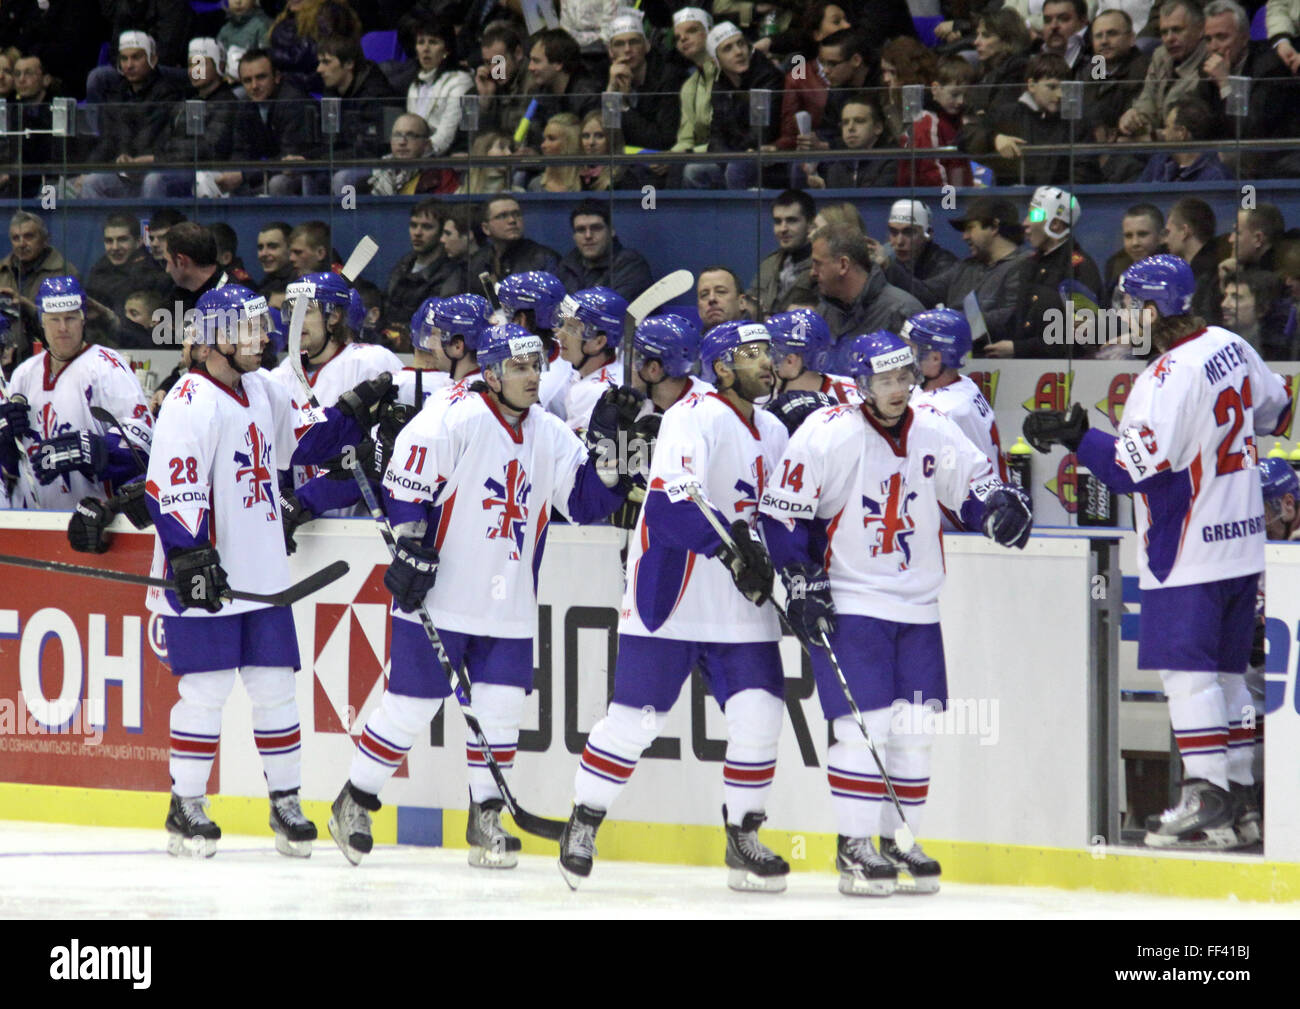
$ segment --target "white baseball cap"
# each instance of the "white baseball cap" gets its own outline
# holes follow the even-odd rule
[[[888,219],[888,224],[907,227],[914,226],[918,227],[928,236],[932,233],[931,220],[931,214],[927,206],[922,201],[911,199],[898,199],[891,206]]]

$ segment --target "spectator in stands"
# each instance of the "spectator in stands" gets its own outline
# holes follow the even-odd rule
[[[191,85],[182,97],[203,102],[203,127],[201,135],[191,135],[189,107],[186,103],[175,108],[168,130],[160,139],[156,154],[159,160],[190,162],[206,165],[230,159],[232,153],[237,112],[237,99],[233,90],[224,80],[225,55],[214,38],[197,38],[190,42],[188,62]],[[206,196],[219,195],[215,172],[204,170],[185,170],[165,169],[144,175],[140,193],[147,200],[194,195]],[[154,155],[146,155],[151,162]]]
[[[274,67],[280,74],[292,76],[296,83],[308,90],[317,90],[322,79],[318,76],[320,43],[327,38],[360,40],[361,25],[357,16],[345,0],[289,0],[272,25],[261,45],[270,51]]]
[[[524,44],[512,23],[505,21],[494,21],[484,29],[480,42],[481,64],[474,74],[474,86],[480,98],[480,128],[482,132],[495,131],[511,138],[529,102],[523,91],[526,81]]]
[[[331,269],[331,242],[329,225],[319,220],[309,220],[293,228],[289,236],[289,256],[294,278],[317,272],[324,272]]]
[[[865,235],[866,231],[865,223],[859,211],[851,202],[845,201],[825,204],[820,207],[813,221],[813,233],[826,228],[841,225],[849,225]]]
[[[984,112],[1001,102],[1015,101],[1023,86],[1030,36],[1020,15],[1008,7],[981,15],[978,21],[974,44],[980,67],[980,76],[970,95],[969,108],[972,113]]]
[[[9,101],[15,100],[14,64],[20,56],[17,52],[6,49],[0,51],[0,98]]]
[[[1103,125],[1117,131],[1120,118],[1141,92],[1150,60],[1149,56],[1138,48],[1131,18],[1122,10],[1106,9],[1097,14],[1091,25],[1093,57],[1075,65],[1074,78],[1085,83],[1083,99],[1085,119],[1089,126]]]
[[[1290,304],[1285,297],[1283,281],[1279,275],[1271,271],[1246,269],[1230,277],[1224,285],[1221,312],[1224,326],[1241,337],[1267,360],[1287,360],[1286,354],[1290,349],[1290,335],[1285,333]]]
[[[56,160],[54,143],[50,133],[52,126],[51,101],[54,96],[54,81],[46,71],[40,55],[18,55],[14,62],[14,96],[20,104],[18,114],[10,113],[13,135],[0,140],[0,151],[5,157],[5,167],[15,166],[20,162],[24,165],[47,163]],[[30,198],[38,196],[46,180],[42,174],[24,169],[21,179],[15,167],[13,171],[0,176],[0,194]]]
[[[398,96],[378,66],[363,56],[359,41],[352,38],[328,37],[317,44],[318,59],[317,70],[324,83],[324,96],[341,98],[339,131],[333,142],[318,150],[318,157],[379,160],[384,142],[384,108]],[[333,172],[332,193],[342,194],[344,186],[357,186],[369,176],[371,170],[366,168],[346,168]]]
[[[1028,30],[1036,37],[1041,37],[1045,29],[1045,8],[1048,0],[1004,0],[1002,6],[1015,11],[1022,19]],[[1086,13],[1089,18],[1097,10],[1098,0],[1086,0]],[[1131,3],[1144,4],[1148,0],[1119,0],[1120,3]]]
[[[729,22],[720,22],[709,32],[707,42],[708,51],[718,64],[719,72],[712,89],[712,112],[708,151],[716,153],[750,152],[775,140],[778,115],[775,101],[770,105],[765,123],[758,127],[750,125],[750,90],[757,89],[779,92],[782,75],[765,55],[753,52],[749,43],[737,27]],[[725,166],[714,163],[689,164],[683,174],[686,187],[700,189],[725,187],[729,189],[748,189],[758,184],[757,168],[753,161],[729,161]],[[788,176],[788,168],[777,165],[774,176]]]
[[[639,165],[611,165],[608,160],[597,160],[579,169],[579,180],[583,191],[607,191],[611,189],[638,189],[649,180],[648,170]],[[620,129],[606,129],[601,110],[595,109],[586,114],[581,123],[580,132],[581,153],[599,159],[606,159],[611,150],[622,152],[625,148],[625,133]]]
[[[99,10],[99,0],[7,0],[0,7],[0,48],[13,47],[22,53],[40,57],[45,70],[59,83],[59,93],[81,98],[88,73],[97,65],[101,40],[110,37]]]
[[[525,237],[524,216],[519,204],[513,197],[503,196],[488,201],[481,227],[485,241],[470,260],[469,275],[474,278],[484,271],[499,279],[514,273],[535,270],[554,272],[560,258],[554,250]]]
[[[650,50],[640,19],[626,13],[618,13],[605,24],[604,37],[610,60],[610,67],[605,91],[623,94],[621,132],[627,145],[659,151],[667,151],[676,140],[681,114],[678,94],[686,75],[680,66],[661,57],[658,52]]]
[[[441,168],[422,168],[414,162],[431,157],[429,124],[421,116],[407,112],[394,119],[390,136],[390,153],[384,155],[382,165],[374,169],[367,183],[370,192],[375,195],[412,195],[434,193],[453,193],[460,182],[454,170]]]
[[[680,116],[676,141],[671,149],[675,152],[705,152],[708,147],[712,117],[712,90],[718,74],[718,67],[708,49],[708,34],[714,25],[711,16],[699,8],[689,7],[676,11],[673,16],[673,28],[676,51],[685,60],[695,65],[695,70],[682,85],[679,95]]]
[[[757,275],[747,291],[748,300],[757,306],[760,318],[784,311],[791,297],[806,300],[812,296],[810,238],[816,206],[812,198],[800,190],[788,190],[777,197],[772,207],[773,232],[778,247],[761,261]]]
[[[1062,57],[1052,53],[1039,53],[1027,63],[1025,90],[1014,104],[996,106],[972,123],[963,138],[963,149],[978,156],[994,151],[998,155],[986,160],[999,185],[1018,184],[1022,177],[1027,184],[1046,184],[1068,177],[1068,158],[1062,155],[1023,156],[1026,145],[1067,144],[1071,135],[1070,124],[1060,117],[1061,81],[1069,78],[1069,71]]]
[[[174,285],[165,302],[168,307],[179,302],[185,312],[195,307],[198,297],[210,290],[224,285],[228,279],[217,263],[217,245],[210,230],[198,223],[186,221],[169,228],[165,241],[166,253],[165,268]]]
[[[1059,330],[1062,301],[1058,288],[1063,281],[1074,280],[1082,284],[1098,298],[1102,289],[1101,276],[1092,258],[1077,245],[1072,236],[1080,216],[1078,201],[1066,191],[1053,186],[1041,186],[1034,192],[1024,224],[1026,237],[1032,252],[1021,261],[1021,293],[1011,337],[990,343],[986,351],[989,357],[1058,357],[1081,356],[1071,353],[1073,344],[1066,340],[1049,344],[1044,337],[1053,322]]]
[[[206,226],[213,237],[217,251],[217,266],[228,277],[228,282],[252,288],[253,281],[238,254],[238,236],[234,229],[224,222],[215,222]]]
[[[1148,138],[1156,127],[1164,122],[1169,106],[1180,99],[1197,92],[1201,82],[1201,69],[1209,52],[1203,37],[1204,16],[1197,0],[1165,0],[1160,7],[1159,19],[1162,44],[1154,53],[1149,64],[1143,88],[1128,110],[1121,116],[1118,126],[1121,134],[1131,137]]]
[[[1192,313],[1210,321],[1217,316],[1219,307],[1214,302],[1218,286],[1217,268],[1218,260],[1215,249],[1216,219],[1210,204],[1196,197],[1185,197],[1174,203],[1167,216],[1163,236],[1165,246],[1169,252],[1185,260],[1191,266],[1196,282],[1192,303]]]
[[[433,156],[441,157],[450,150],[457,138],[460,118],[460,97],[473,89],[473,80],[467,72],[457,69],[457,50],[455,29],[448,21],[434,18],[421,9],[416,9],[404,23],[414,40],[415,54],[419,69],[407,91],[406,110],[425,119],[430,133],[430,149]]]
[[[539,149],[544,125],[554,116],[567,111],[580,119],[582,115],[599,104],[602,82],[585,73],[578,44],[564,29],[542,29],[530,38],[527,80],[525,92],[528,97],[537,101],[537,109],[530,122],[524,145]]]
[[[174,103],[181,98],[179,91],[158,73],[156,46],[152,37],[140,31],[127,31],[118,38],[118,77],[106,87],[106,103],[100,110],[100,137],[88,156],[91,161],[113,161],[122,165],[153,162],[154,154],[169,126],[174,110]],[[140,191],[143,176],[139,174],[92,173],[81,177],[80,196],[87,198],[109,198],[135,195]]]
[[[119,314],[120,324],[116,334],[116,341],[122,349],[149,349],[155,346],[152,336],[155,314],[160,309],[164,308],[163,295],[153,288],[142,288],[128,292],[124,300],[122,312]],[[167,279],[165,273],[161,275]]]
[[[265,294],[267,286],[283,284],[285,285],[296,277],[290,256],[289,245],[292,228],[287,222],[273,221],[260,226],[257,235],[257,259],[264,274],[258,286],[259,293]]]
[[[451,267],[439,241],[443,225],[439,204],[434,199],[425,199],[411,208],[408,224],[410,250],[397,261],[388,277],[385,292],[385,298],[389,313],[394,320],[409,319],[425,299],[436,295],[451,272]]]
[[[441,288],[436,293],[440,298],[473,291],[477,278],[471,276],[469,270],[479,246],[475,236],[479,233],[479,222],[477,218],[477,208],[465,203],[458,203],[442,209],[443,222],[439,241],[447,263],[448,275]]]
[[[1300,70],[1300,52],[1296,42],[1297,26],[1300,21],[1300,0],[1268,0],[1265,23],[1268,42],[1273,45],[1279,57],[1294,75]]]
[[[147,240],[150,254],[162,270],[166,256],[165,238],[170,228],[186,220],[185,215],[179,211],[168,207],[163,207],[156,210],[150,218],[147,227]]]
[[[1019,302],[1023,273],[1018,255],[1024,232],[1015,204],[1004,198],[982,196],[972,199],[961,217],[949,223],[960,232],[970,251],[971,255],[924,281],[925,294],[917,293],[918,299],[929,308],[940,303],[959,310],[972,292],[985,323],[984,341],[1004,339],[1010,335]],[[976,346],[983,351],[983,341]]]
[[[1260,203],[1255,208],[1238,210],[1235,229],[1226,237],[1233,254],[1218,263],[1215,297],[1221,304],[1227,285],[1240,271],[1252,269],[1271,272],[1275,270],[1275,250],[1285,231],[1284,219],[1279,209],[1274,204]],[[1210,318],[1217,321],[1220,317],[1217,311]]]
[[[873,70],[876,60],[867,32],[845,29],[823,39],[818,51],[818,61],[824,72],[825,81],[829,87],[821,114],[820,127],[817,117],[813,116],[813,140],[796,141],[798,149],[827,149],[822,144],[829,143],[833,146],[838,137],[844,105],[857,92],[873,83]],[[785,131],[785,105],[783,100],[782,135]]]
[[[188,3],[177,3],[172,0],[100,0],[100,7],[108,22],[109,29],[106,38],[119,39],[122,33],[130,30],[147,31],[156,41],[156,52],[158,63],[172,67],[184,67],[188,40],[191,36],[192,12]]]
[[[1061,56],[1072,73],[1088,66],[1091,52],[1088,11],[1085,0],[1044,0],[1042,6],[1041,51]]]
[[[1241,136],[1247,140],[1300,136],[1300,91],[1289,69],[1269,42],[1250,40],[1250,20],[1245,10],[1233,0],[1214,0],[1205,7],[1204,40],[1208,52],[1201,71],[1206,79],[1212,107],[1219,117],[1227,118],[1231,76],[1250,78],[1248,113],[1241,123]],[[1294,177],[1300,174],[1300,156],[1293,151],[1279,151],[1247,156],[1253,175]]]
[[[740,278],[726,266],[712,265],[701,269],[697,276],[697,312],[701,321],[701,333],[706,332],[721,323],[754,317],[757,309],[741,293]]]
[[[512,191],[510,167],[504,163],[494,163],[492,158],[507,157],[515,153],[511,139],[502,132],[488,131],[478,135],[471,145],[470,154],[471,165],[457,194],[480,195]]]
[[[86,279],[85,288],[89,295],[106,306],[119,316],[124,316],[125,302],[130,293],[149,288],[160,293],[170,289],[171,281],[140,242],[140,220],[131,214],[114,213],[105,220],[102,233],[105,254],[92,267]]]
[[[1211,151],[1189,150],[1185,153],[1157,152],[1151,156],[1140,178],[1141,182],[1180,182],[1224,180],[1233,177],[1217,154]],[[1195,97],[1188,97],[1170,105],[1161,135],[1164,141],[1192,144],[1209,139],[1219,134],[1221,123],[1205,102]]]
[[[882,51],[880,63],[882,83],[888,90],[888,96],[883,109],[886,121],[886,129],[891,140],[891,146],[901,146],[908,132],[910,123],[903,120],[902,87],[910,85],[926,86],[936,79],[937,58],[933,52],[925,47],[915,38],[904,36],[890,41]]]
[[[239,65],[244,55],[251,50],[259,49],[271,28],[271,20],[261,8],[258,0],[226,0],[226,21],[217,34],[217,40],[227,54],[228,64],[226,74],[228,80],[238,81]]]
[[[581,130],[579,118],[575,114],[565,112],[554,115],[546,122],[541,142],[541,152],[545,157],[571,158],[581,153]],[[531,192],[580,192],[579,164],[571,163],[565,164],[549,164],[528,183],[527,190]]]
[[[294,161],[310,155],[315,142],[316,105],[296,82],[275,69],[268,50],[250,48],[243,55],[237,72],[247,100],[238,105],[232,157],[237,160]],[[264,171],[246,170],[218,174],[217,184],[225,192],[247,191],[254,194],[295,195],[302,192],[301,174],[268,170]]]
[[[34,302],[41,282],[48,277],[67,275],[78,276],[78,271],[62,254],[51,245],[47,225],[41,217],[28,211],[18,210],[10,217],[9,226],[10,254],[0,260],[0,299],[12,304],[21,300],[23,310],[15,324],[17,335],[15,345],[25,349],[30,334],[39,331]]]
[[[923,310],[921,303],[912,295],[888,283],[882,271],[872,263],[866,235],[850,225],[837,225],[813,233],[811,274],[820,294],[817,310],[825,319],[836,341],[825,371],[841,374],[847,373],[845,352],[853,336],[883,328],[897,333],[908,317]]]
[[[831,88],[844,87],[833,79],[829,69],[834,68],[840,77],[851,77],[855,72],[862,77],[862,82],[847,85],[856,88],[863,86],[869,73],[869,65],[862,56],[847,56],[841,51],[840,43],[850,39],[865,43],[865,38],[846,28],[816,42],[816,58],[810,62],[801,55],[784,77],[781,104],[780,133],[774,145],[781,150],[826,150],[834,134],[833,129],[823,129],[825,110]],[[796,116],[798,112],[807,112],[811,127],[801,143]]]
[[[596,286],[612,288],[630,303],[653,283],[649,265],[639,252],[623,246],[612,226],[607,202],[585,199],[571,212],[570,219],[575,247],[562,258],[554,272],[570,293]]]
[[[929,82],[929,97],[925,108],[902,138],[902,146],[918,150],[955,145],[963,129],[967,89],[974,83],[977,75],[973,66],[960,56],[946,56],[939,60],[933,80]],[[968,159],[947,157],[935,159],[905,157],[899,159],[897,186],[951,186],[962,187],[971,185],[971,169]]]
[[[1104,271],[1105,291],[1101,292],[1103,299],[1102,304],[1112,304],[1115,287],[1121,274],[1133,264],[1165,250],[1161,241],[1165,230],[1164,216],[1157,206],[1149,203],[1142,203],[1128,207],[1121,221],[1121,247],[1106,260]]]
[[[822,0],[804,5],[798,19],[785,30],[772,35],[762,34],[755,43],[755,47],[777,62],[785,64],[797,62],[792,58],[797,56],[803,59],[805,66],[817,58],[820,43],[829,36],[852,27],[848,15],[849,6]],[[747,3],[722,1],[713,4],[713,13],[720,18],[730,20],[748,29],[753,25],[752,12],[746,18]],[[868,44],[878,49],[886,38],[892,37],[887,24],[861,26],[868,30],[881,26],[886,34],[867,38]]]
[[[820,167],[810,164],[803,165],[809,188],[868,188],[896,186],[898,163],[893,157],[872,159],[827,161]],[[882,136],[884,127],[883,115],[871,96],[864,92],[857,92],[848,98],[840,111],[840,138],[834,150],[872,150]]]
[[[883,273],[888,282],[922,300],[927,292],[925,287],[934,277],[956,264],[958,258],[933,240],[932,219],[929,207],[923,202],[913,199],[899,199],[891,205],[888,220],[888,247],[867,236],[867,242],[872,261]]]

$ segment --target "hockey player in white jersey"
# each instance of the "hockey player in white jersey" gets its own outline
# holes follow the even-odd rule
[[[1138,668],[1159,671],[1185,775],[1178,805],[1148,820],[1145,843],[1156,848],[1227,848],[1240,843],[1235,826],[1248,814],[1252,780],[1249,748],[1232,746],[1249,734],[1242,722],[1251,703],[1244,679],[1251,648],[1259,573],[1263,571],[1266,520],[1256,459],[1255,435],[1280,433],[1290,421],[1291,403],[1284,384],[1242,338],[1190,314],[1196,279],[1186,261],[1171,255],[1156,255],[1132,265],[1118,282],[1143,328],[1148,326],[1158,355],[1135,381],[1125,406],[1119,438],[1088,428],[1087,411],[1078,403],[1069,411],[1031,412],[1024,424],[1025,439],[1041,452],[1061,443],[1113,491],[1133,494],[1140,563],[1141,613]]]
[[[565,417],[570,428],[582,436],[596,403],[609,387],[619,386],[622,376],[614,366],[628,302],[606,286],[581,290],[565,297],[558,311],[559,326],[556,332],[561,357],[572,366],[574,373],[565,394]]]
[[[221,829],[206,815],[206,786],[220,738],[222,709],[239,673],[252,702],[252,724],[271,799],[270,822],[279,852],[307,857],[317,830],[302,814],[298,796],[301,752],[294,675],[300,661],[291,609],[242,600],[223,602],[222,593],[231,583],[243,591],[274,593],[290,586],[289,569],[278,518],[277,472],[294,464],[332,456],[358,441],[391,382],[387,375],[363,383],[322,413],[300,410],[282,385],[259,369],[266,333],[266,300],[245,287],[229,285],[203,294],[196,304],[194,365],[170,391],[161,408],[147,478],[147,501],[156,529],[152,575],[173,579],[175,590],[148,589],[146,606],[161,616],[172,673],[178,677],[179,698],[171,710],[171,804],[166,820],[169,853],[214,854]]]
[[[778,740],[783,719],[783,674],[778,647],[781,633],[774,610],[766,606],[774,578],[768,555],[753,530],[759,502],[788,438],[780,420],[755,405],[770,396],[775,382],[768,330],[760,323],[734,321],[718,324],[701,339],[702,371],[715,379],[716,391],[682,400],[663,414],[645,504],[631,539],[621,616],[614,692],[606,714],[589,735],[574,782],[575,805],[561,842],[560,869],[571,888],[592,872],[597,828],[635,769],[641,754],[655,740],[693,667],[700,666],[728,723],[728,745],[723,770],[724,818],[729,885],[736,889],[775,892],[784,890],[789,864],[758,839],[775,770]],[[736,540],[736,553],[726,547],[687,492],[695,484]]]
[[[791,435],[811,413],[826,406],[842,403],[858,404],[862,399],[851,379],[823,372],[834,341],[824,318],[813,309],[800,308],[772,315],[765,323],[773,335],[773,354],[778,382],[777,394],[767,406],[785,425]]]
[[[526,271],[509,275],[497,285],[497,294],[506,317],[503,321],[518,325],[542,338],[547,354],[548,366],[543,375],[539,393],[540,405],[565,420],[565,397],[574,372],[573,366],[560,355],[559,345],[554,333],[559,307],[566,295],[563,283],[553,274],[546,271]]]
[[[665,413],[670,407],[692,395],[703,395],[716,390],[714,386],[698,375],[700,336],[697,328],[688,320],[677,314],[666,314],[647,318],[637,325],[633,338],[634,370],[636,377],[647,389],[647,398],[642,410],[643,415]]]
[[[83,498],[103,502],[143,472],[137,459],[149,453],[153,422],[144,393],[129,364],[114,350],[87,343],[84,337],[86,297],[78,280],[70,275],[43,279],[35,297],[45,349],[17,366],[9,383],[5,413],[7,437],[0,438],[0,459],[7,475],[17,480],[13,506],[31,509],[73,511]],[[104,407],[119,421],[131,444],[116,430],[92,417],[91,407]]]
[[[452,691],[415,611],[426,606],[453,666],[464,663],[473,686],[470,700],[496,761],[503,770],[512,767],[526,694],[532,686],[537,583],[551,514],[559,507],[575,522],[595,522],[612,512],[624,499],[630,482],[613,470],[598,469],[594,457],[561,420],[535,406],[545,360],[542,340],[518,326],[501,324],[486,331],[477,351],[486,388],[440,410],[425,409],[400,433],[383,485],[399,549],[384,579],[394,598],[390,676],[381,703],[366,721],[345,786],[334,803],[330,832],[347,858],[356,865],[372,846],[369,813],[380,808],[379,792]],[[499,824],[503,802],[478,745],[468,744],[470,807],[467,829],[471,866],[506,869],[516,864],[520,843]],[[599,435],[616,439],[616,429]]]
[[[896,334],[880,331],[854,338],[846,358],[864,403],[826,408],[809,417],[791,439],[760,503],[765,537],[789,594],[788,615],[793,629],[809,646],[821,704],[836,739],[828,751],[828,776],[839,833],[837,856],[841,893],[884,897],[896,889],[898,871],[907,871],[917,892],[937,891],[940,866],[917,845],[903,852],[890,839],[900,824],[885,785],[820,642],[829,640],[913,830],[917,829],[929,789],[932,736],[923,730],[924,704],[947,703],[947,687],[938,598],[944,576],[939,507],[960,511],[967,525],[1006,546],[1025,547],[1033,523],[1025,494],[999,481],[987,457],[946,416],[907,405],[917,378],[912,350]],[[878,833],[882,840],[879,852],[871,840]]]

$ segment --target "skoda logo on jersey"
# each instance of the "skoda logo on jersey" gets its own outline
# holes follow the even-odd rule
[[[492,516],[492,523],[487,532],[487,539],[511,539],[515,545],[509,556],[509,560],[520,560],[528,518],[528,499],[531,489],[526,473],[518,460],[511,459],[505,468],[504,483],[490,478],[485,481],[485,486],[490,495],[482,500],[482,510],[489,511],[500,508],[500,512]]]
[[[861,501],[867,513],[862,521],[867,530],[875,529],[875,541],[870,548],[872,557],[900,552],[904,555],[898,569],[905,570],[910,562],[910,539],[915,529],[915,521],[909,513],[910,504],[917,496],[916,492],[905,491],[901,473],[895,473],[880,485],[880,499],[876,500],[864,494]]]
[[[248,452],[234,452],[233,459],[240,467],[236,472],[236,478],[244,492],[243,505],[247,510],[264,503],[269,505],[266,521],[274,521],[276,517],[275,501],[276,497],[272,463],[271,446],[256,424],[250,422],[244,436],[244,442]]]

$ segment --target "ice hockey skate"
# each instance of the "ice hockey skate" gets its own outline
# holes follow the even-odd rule
[[[900,875],[897,893],[930,894],[938,892],[939,888],[941,869],[939,862],[926,854],[918,843],[914,843],[909,851],[903,852],[893,840],[881,837],[879,841],[879,853],[897,868]]]
[[[372,851],[373,843],[369,813],[377,811],[382,807],[377,796],[357,790],[349,781],[345,785],[331,807],[332,814],[328,824],[330,834],[346,858],[354,865],[359,865],[363,856]]]
[[[500,815],[504,805],[502,798],[487,799],[482,803],[470,802],[466,833],[466,840],[470,847],[468,861],[471,866],[493,869],[513,869],[518,863],[518,854],[522,847],[521,840],[504,829],[500,822]]]
[[[1234,830],[1237,837],[1237,847],[1243,848],[1262,843],[1263,838],[1262,829],[1262,818],[1256,798],[1256,786],[1230,782],[1229,787],[1235,806]]]
[[[574,808],[560,840],[560,851],[559,866],[561,874],[571,889],[576,890],[580,882],[590,875],[596,851],[595,842],[596,833],[605,815],[604,811],[594,809],[578,803]]]
[[[1225,849],[1237,845],[1237,834],[1233,826],[1236,815],[1236,806],[1232,794],[1204,779],[1190,778],[1183,782],[1179,804],[1161,814],[1148,817],[1144,842],[1147,846],[1176,849]]]
[[[884,897],[893,894],[897,889],[898,871],[893,862],[879,853],[869,838],[851,838],[838,834],[837,845],[836,866],[840,874],[838,888],[841,893],[850,896],[865,896]]]
[[[313,842],[318,836],[317,827],[303,815],[297,789],[270,792],[270,817],[269,824],[275,835],[276,849],[282,854],[292,857],[306,858],[311,856]]]
[[[739,827],[728,822],[726,806],[723,806],[723,815],[727,838],[725,863],[731,870],[728,877],[728,886],[734,890],[745,892],[783,892],[787,886],[788,863],[758,839],[758,830],[767,817],[760,812],[746,813]]]
[[[171,856],[213,857],[222,831],[210,818],[206,812],[209,802],[205,796],[182,798],[173,792],[165,826],[168,834],[167,851]]]

